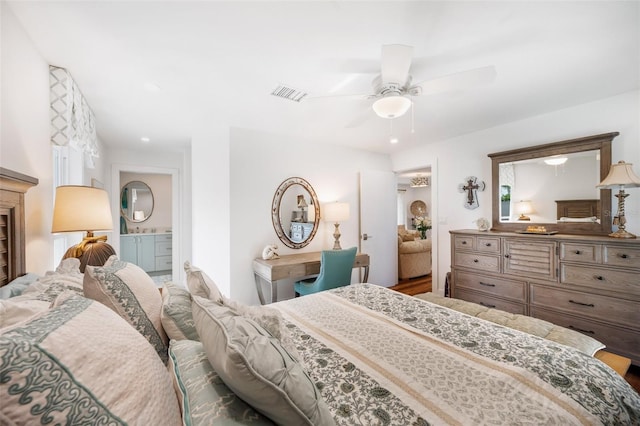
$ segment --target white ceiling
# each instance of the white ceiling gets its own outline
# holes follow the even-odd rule
[[[48,63],[69,69],[96,114],[99,138],[108,145],[141,148],[140,136],[148,136],[152,141],[145,146],[156,148],[188,144],[195,129],[204,125],[232,126],[294,136],[305,141],[334,143],[379,152],[393,152],[640,88],[640,2],[632,1],[539,2],[535,1],[358,2],[344,1],[304,2],[126,1],[11,1],[7,2]],[[393,132],[401,141],[394,146],[389,143],[390,121],[376,117],[370,107],[372,100],[344,98],[315,99],[296,103],[269,95],[281,83],[321,96],[342,85],[336,94],[368,93],[379,66],[381,45],[394,43],[414,45],[414,82],[492,64],[498,75],[493,84],[469,90],[415,98],[415,133],[411,134],[411,113],[394,121]],[[344,127],[368,111],[369,119],[355,129]],[[144,88],[151,81],[162,89],[154,93]]]

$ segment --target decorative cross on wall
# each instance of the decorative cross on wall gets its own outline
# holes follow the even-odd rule
[[[479,207],[477,196],[477,191],[484,191],[485,187],[485,183],[482,181],[478,181],[477,177],[473,176],[469,176],[465,178],[465,183],[459,185],[458,188],[459,192],[466,192],[467,194],[464,205],[465,208],[470,209],[474,209]]]

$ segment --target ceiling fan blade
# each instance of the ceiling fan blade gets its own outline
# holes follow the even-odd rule
[[[485,66],[440,77],[415,84],[414,87],[419,86],[422,90],[421,95],[432,95],[447,92],[464,90],[484,85],[489,84],[495,80],[497,73],[494,66]]]
[[[352,99],[356,99],[360,100],[367,99],[372,95],[368,94],[364,94],[346,94],[324,95],[311,95],[304,98],[303,97],[303,101],[313,100],[317,100],[333,98]]]
[[[383,83],[396,83],[401,86],[405,84],[407,80],[411,63],[413,52],[413,47],[399,44],[394,44],[390,45],[382,45],[381,66],[381,75]]]

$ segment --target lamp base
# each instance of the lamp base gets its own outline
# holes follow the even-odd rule
[[[70,258],[78,258],[80,261],[80,272],[84,273],[86,266],[103,266],[111,255],[116,255],[116,253],[112,246],[102,241],[84,241],[69,248],[63,257],[63,259]]]
[[[333,250],[341,250],[339,239],[341,235],[339,231],[339,223],[335,223],[335,230],[333,235],[334,237],[334,243]]]
[[[619,229],[613,233],[607,234],[611,237],[616,238],[631,239],[638,238],[633,234],[628,232],[624,229]]]
[[[531,220],[530,217],[526,216],[523,214],[521,214],[518,218],[517,220],[522,221],[529,221]]]

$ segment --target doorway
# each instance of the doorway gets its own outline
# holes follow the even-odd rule
[[[180,240],[181,234],[181,222],[179,170],[169,168],[119,165],[112,165],[112,177],[113,217],[119,220],[115,237],[116,249],[121,259],[138,265],[150,275],[159,288],[163,282],[179,280],[180,275],[179,266],[181,262]]]
[[[432,181],[432,170],[430,166],[399,172],[397,172],[397,214],[398,236],[398,286],[407,289],[415,294],[432,290],[432,278],[434,274],[434,254],[436,246],[434,242],[434,233]]]

